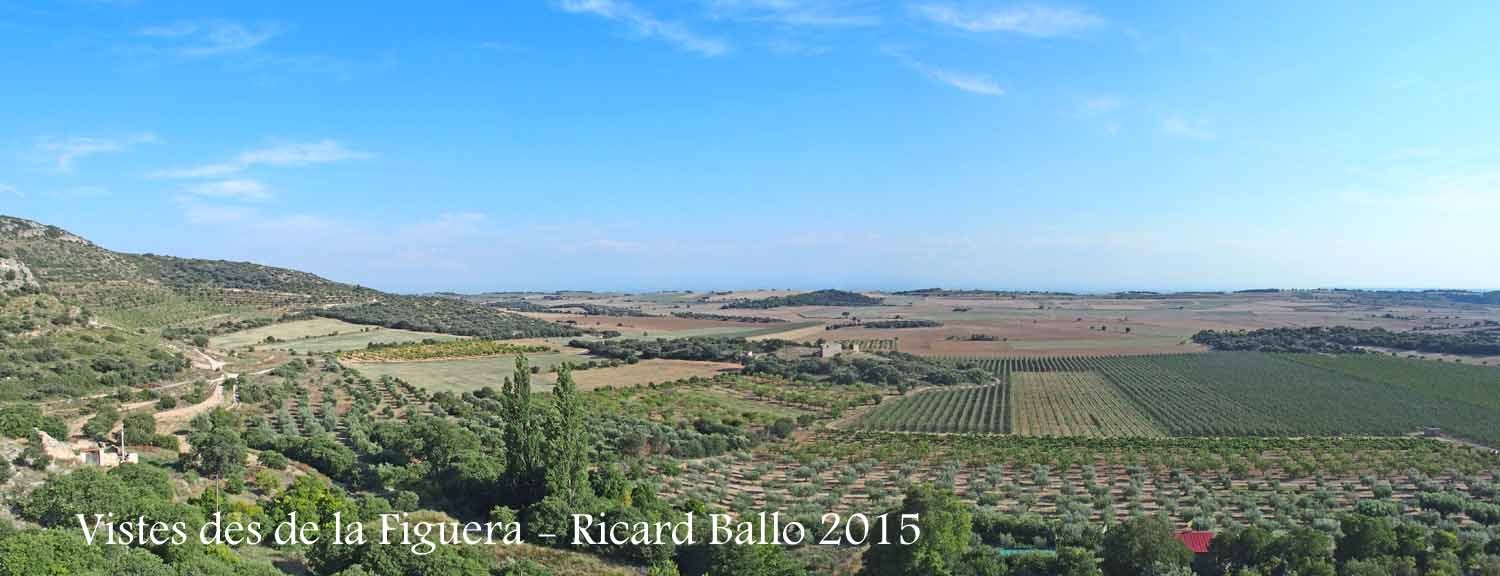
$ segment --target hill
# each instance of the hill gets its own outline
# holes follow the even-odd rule
[[[99,319],[100,323],[132,330],[186,336],[229,331],[294,315],[316,313],[356,323],[389,326],[421,326],[426,330],[494,337],[577,334],[576,330],[462,301],[390,294],[364,287],[333,281],[306,272],[245,262],[184,258],[151,254],[129,254],[109,250],[60,228],[20,218],[0,216],[0,278],[13,290],[26,289],[49,293]]]

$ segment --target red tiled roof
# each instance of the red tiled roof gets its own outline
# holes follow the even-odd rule
[[[1176,538],[1183,543],[1196,554],[1200,554],[1209,553],[1211,542],[1216,533],[1209,531],[1181,531],[1176,533]]]

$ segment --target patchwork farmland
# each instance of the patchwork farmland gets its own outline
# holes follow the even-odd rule
[[[1401,436],[1435,427],[1450,435],[1489,444],[1500,443],[1500,417],[1489,404],[1500,390],[1500,369],[1373,355],[1336,357],[1246,352],[1116,357],[948,358],[950,364],[993,371],[1008,387],[1011,400],[1008,432],[1030,435],[1148,436],[1163,433],[1173,436]],[[967,413],[943,410],[950,400],[928,394],[954,395],[961,391],[939,390],[891,400],[859,421],[861,426],[874,430],[947,431],[965,429]],[[924,422],[916,414],[941,420]],[[893,421],[890,414],[911,415]]]

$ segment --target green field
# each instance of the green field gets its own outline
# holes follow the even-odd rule
[[[1335,370],[1368,380],[1400,386],[1412,387],[1425,394],[1475,404],[1500,411],[1500,368],[1441,362],[1423,361],[1385,356],[1360,355],[1356,356],[1302,356],[1297,358],[1299,362]]]
[[[994,371],[1010,382],[1014,399],[1016,372],[1096,372],[1157,426],[1172,436],[1328,436],[1351,435],[1394,436],[1419,432],[1428,426],[1439,426],[1445,433],[1492,445],[1500,443],[1500,369],[1373,355],[1327,356],[1271,354],[1251,352],[1217,352],[1213,353],[1118,357],[1057,357],[952,359],[948,361]],[[904,425],[895,429],[964,430],[967,415],[933,411],[934,423]],[[1018,402],[1012,406],[1013,422],[1033,415],[1014,412],[1029,409]],[[919,403],[933,400],[918,397],[893,401]],[[881,411],[898,410],[881,406]]]
[[[514,374],[514,356],[496,356],[483,358],[435,361],[376,363],[347,363],[346,365],[372,378],[391,376],[432,392],[447,391],[457,393],[472,391],[488,386],[500,390],[506,378]],[[559,353],[546,354],[528,354],[526,359],[543,373],[564,362],[580,362],[587,359],[575,353]],[[537,390],[551,389],[539,376],[533,379],[533,387]]]
[[[362,349],[372,342],[388,343],[421,341],[425,339],[452,340],[460,337],[449,335],[360,325],[327,318],[317,318],[276,324],[215,337],[210,340],[212,346],[224,349],[243,348],[253,346],[271,349],[289,350],[304,353],[319,353]],[[267,336],[276,338],[276,343],[265,343]]]
[[[1005,385],[985,386],[930,390],[916,393],[904,398],[884,402],[864,415],[858,422],[859,427],[872,430],[923,432],[964,432],[997,433],[1006,432],[1007,396]]]

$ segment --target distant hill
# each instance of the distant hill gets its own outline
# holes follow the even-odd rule
[[[263,322],[291,314],[319,314],[357,323],[390,326],[419,326],[427,330],[494,337],[578,334],[578,330],[449,298],[435,304],[432,298],[390,294],[369,288],[332,281],[310,273],[245,262],[183,258],[150,254],[130,254],[111,251],[58,227],[14,217],[0,216],[0,279],[17,288],[23,283],[83,308],[110,325],[145,331],[169,330],[174,336],[234,329],[253,317]]]
[[[880,306],[884,299],[870,297],[859,293],[829,289],[786,296],[776,296],[758,299],[748,299],[729,302],[720,307],[726,309],[761,309],[792,306]]]

